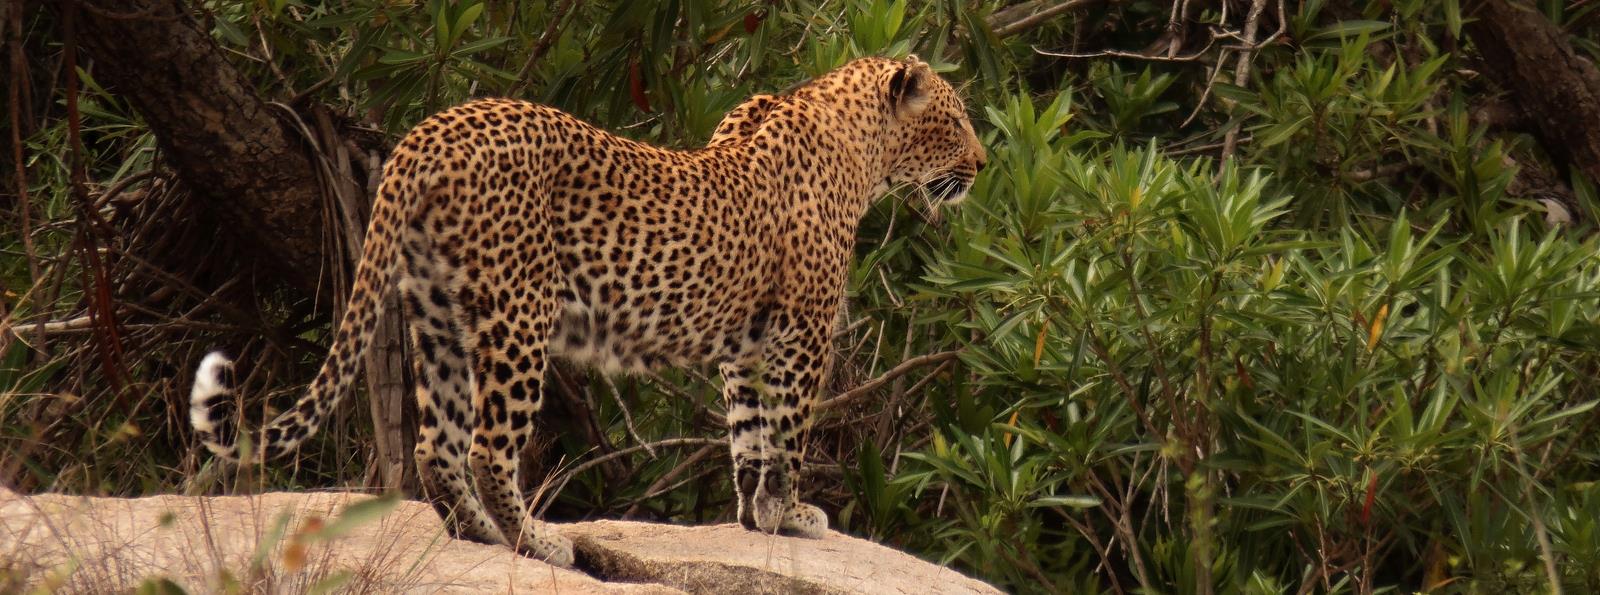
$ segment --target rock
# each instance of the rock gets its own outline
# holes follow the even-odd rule
[[[219,592],[235,581],[248,592],[305,592],[317,586],[338,586],[338,591],[398,593],[556,592],[563,593],[999,593],[994,588],[950,570],[876,544],[835,533],[819,540],[763,535],[732,525],[689,527],[632,522],[600,521],[556,526],[578,549],[578,570],[560,569],[500,547],[449,539],[429,505],[401,500],[388,509],[373,504],[370,496],[342,493],[270,493],[257,496],[201,497],[161,496],[133,499],[83,497],[51,494],[24,496],[0,489],[0,592],[24,591],[39,587],[67,592],[128,592],[149,579],[165,578],[193,593]]]
[[[680,591],[656,585],[609,585],[580,572],[561,569],[518,555],[506,548],[449,539],[431,507],[419,502],[400,502],[390,513],[355,528],[341,538],[295,546],[295,533],[313,533],[351,503],[369,500],[370,496],[342,493],[270,493],[257,496],[211,497],[159,496],[135,499],[95,498],[60,495],[21,496],[9,492],[0,494],[0,559],[30,565],[38,581],[51,580],[74,558],[76,568],[62,582],[67,592],[127,592],[149,577],[166,577],[192,593],[222,592],[224,571],[247,587],[246,592],[302,592],[343,570],[351,574],[346,590],[381,593],[474,593],[498,591],[581,593],[676,593]],[[289,513],[286,538],[274,541],[270,535],[282,514]],[[262,553],[262,571],[249,571],[259,544],[268,544],[271,551]]]
[[[696,593],[848,593],[977,594],[1000,593],[997,589],[947,568],[937,566],[884,546],[831,531],[821,540],[768,535],[747,530],[736,524],[692,527],[621,521],[595,521],[561,526],[560,531],[574,541],[579,566],[610,579],[662,584]]]

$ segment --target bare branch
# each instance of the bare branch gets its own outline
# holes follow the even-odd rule
[[[639,499],[632,504],[622,516],[624,520],[629,519],[637,515],[644,501],[658,496],[666,491],[671,483],[689,469],[716,450],[719,444],[709,444],[696,451],[673,468],[650,484]]]
[[[1036,0],[1004,9],[991,15],[989,24],[994,34],[998,37],[1003,38],[1022,33],[1039,25],[1058,15],[1099,2],[1101,0],[1067,0],[1046,6],[1048,3]]]
[[[1242,88],[1248,81],[1250,72],[1251,58],[1254,52],[1255,39],[1259,24],[1259,18],[1265,7],[1267,0],[1254,0],[1247,17],[1243,35],[1243,41],[1247,47],[1241,50],[1236,63],[1234,85]],[[1228,160],[1234,153],[1237,147],[1239,128],[1237,122],[1229,127],[1225,135],[1224,146],[1219,161],[1219,167],[1225,167]]]
[[[648,445],[640,444],[600,456],[580,464],[561,474],[559,478],[546,482],[554,488],[540,491],[543,500],[537,516],[541,516],[572,478],[595,467],[620,457],[646,450]],[[650,449],[667,447],[690,446],[727,445],[724,441],[705,438],[676,438],[657,441],[649,444]]]
[[[29,270],[29,279],[35,283],[41,282],[39,261],[33,240],[27,172],[24,160],[21,91],[26,64],[21,41],[23,26],[22,16],[23,8],[22,3],[7,3],[8,10],[4,22],[0,22],[0,29],[5,29],[11,67],[8,82],[9,113],[16,201],[21,230],[20,234]],[[41,326],[37,329],[36,348],[46,350],[45,329]]]
[[[1374,179],[1392,177],[1400,174],[1411,168],[1411,163],[1395,163],[1382,165],[1369,169],[1355,170],[1345,174],[1344,178],[1350,182],[1359,183],[1370,181]]]
[[[547,52],[558,36],[559,27],[576,3],[574,0],[568,0],[555,8],[551,11],[547,25],[536,44],[531,50],[525,63],[516,75],[516,81],[508,91],[510,95],[517,95],[530,84],[530,77],[532,70],[540,58]]]
[[[608,375],[600,374],[615,402],[623,414],[626,429],[629,435],[637,443],[643,446],[652,459],[657,457],[655,450],[641,438],[634,424],[633,418],[616,385]]]
[[[1071,53],[1053,52],[1040,49],[1036,46],[1031,48],[1038,54],[1048,56],[1078,59],[1108,57],[1118,57],[1163,62],[1190,62],[1195,61],[1206,54],[1215,43],[1215,36],[1206,44],[1206,46],[1195,52],[1188,55],[1178,56],[1153,55],[1115,50],[1106,50],[1088,53]]]
[[[911,358],[902,362],[887,372],[852,389],[820,404],[817,408],[817,414],[847,405],[866,396],[915,369],[955,359],[963,352],[960,348]]]

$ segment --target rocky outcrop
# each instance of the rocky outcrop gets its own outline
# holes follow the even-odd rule
[[[558,530],[574,540],[578,553],[578,569],[562,569],[514,554],[509,549],[450,539],[428,505],[407,501],[387,503],[368,496],[339,493],[272,493],[255,496],[211,497],[160,496],[130,499],[45,495],[23,496],[0,490],[0,592],[27,591],[40,586],[68,592],[124,592],[150,581],[166,580],[192,593],[218,592],[234,584],[250,592],[307,592],[332,587],[337,591],[380,593],[683,593],[998,593],[988,585],[880,545],[835,533],[818,540],[762,535],[731,525],[691,527],[604,520],[558,526]]]

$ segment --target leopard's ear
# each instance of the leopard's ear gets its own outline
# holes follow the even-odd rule
[[[886,95],[889,108],[901,117],[913,116],[921,112],[926,106],[930,98],[928,90],[930,80],[934,75],[928,65],[913,55],[899,65],[887,82]]]

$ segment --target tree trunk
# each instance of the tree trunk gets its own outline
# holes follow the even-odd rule
[[[94,62],[95,77],[130,102],[148,123],[163,153],[201,204],[215,219],[250,245],[265,273],[307,292],[316,292],[325,277],[323,209],[317,172],[303,142],[231,63],[208,32],[179,0],[128,0],[120,2],[98,1],[80,11],[77,43]],[[57,11],[80,5],[74,2],[50,3]]]
[[[230,234],[238,234],[266,275],[309,294],[331,295],[353,268],[340,265],[358,260],[382,158],[381,139],[343,133],[326,110],[312,108],[305,119],[263,99],[181,0],[135,0],[120,2],[98,1],[91,7],[71,2],[53,3],[60,10],[81,6],[78,43],[93,60],[96,78],[133,104],[149,125],[165,157],[200,204]],[[387,489],[416,493],[412,453],[416,425],[414,403],[408,396],[402,314],[392,293],[364,360],[375,439],[373,483]],[[326,221],[335,212],[343,215],[336,221]]]
[[[1513,96],[1513,103],[1521,106],[1543,147],[1557,159],[1595,181],[1600,181],[1600,72],[1594,64],[1575,53],[1562,30],[1534,8],[1507,0],[1483,0],[1475,4],[1472,16],[1476,19],[1465,28],[1486,64],[1485,71]]]
[[[374,467],[369,470],[370,486],[414,495],[419,493],[413,458],[416,430],[416,406],[408,390],[403,314],[396,292],[392,288],[384,298],[384,313],[379,319],[363,360],[369,396],[369,409],[374,427]],[[359,147],[348,147],[326,109],[314,109],[314,121],[319,146],[331,159],[328,188],[335,194],[342,217],[346,262],[352,271],[362,254],[374,193],[380,182],[382,158],[379,152],[369,149],[363,154]],[[354,167],[359,161],[367,175],[363,184]],[[339,278],[348,279],[353,276],[345,272]]]

